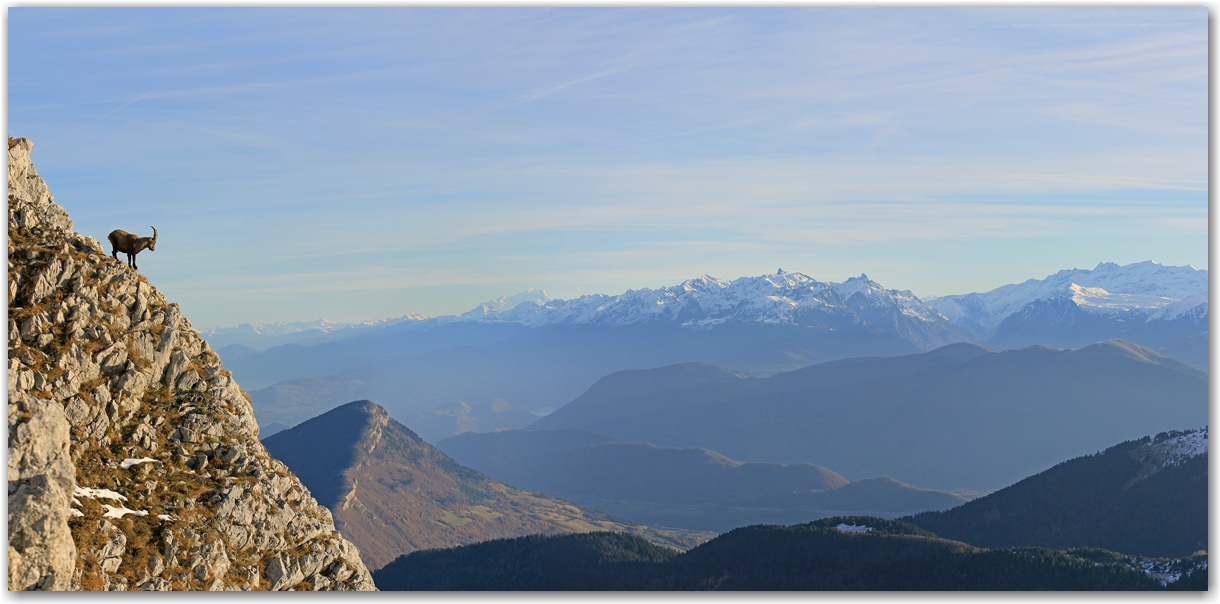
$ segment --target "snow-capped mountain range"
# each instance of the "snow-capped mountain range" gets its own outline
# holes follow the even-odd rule
[[[1193,285],[1181,276],[1203,273],[1187,267],[1162,267],[1145,262],[1143,279],[1136,267],[1103,266],[1097,271],[1064,271],[1049,278],[1001,288],[1001,293],[1025,290],[1025,298],[1011,294],[1010,306],[1026,305],[1003,320],[1002,338],[982,336],[957,313],[958,323],[909,291],[889,289],[863,275],[837,283],[821,281],[804,274],[783,272],[727,280],[704,276],[666,287],[554,300],[539,289],[490,300],[465,313],[427,318],[407,316],[385,326],[321,331],[329,324],[277,336],[253,336],[227,347],[220,341],[210,341],[243,385],[257,390],[292,381],[284,400],[302,396],[358,398],[371,391],[413,413],[454,402],[502,399],[531,412],[565,405],[603,377],[616,371],[699,362],[761,376],[845,358],[907,355],[957,342],[976,342],[998,351],[1040,345],[1064,349],[1120,338],[1157,351],[1203,371],[1208,371],[1206,281],[1197,277]],[[1150,309],[1113,318],[1081,309]],[[957,297],[987,309],[991,292]],[[1130,276],[1123,282],[1084,279],[1106,271]],[[298,381],[329,373],[340,377],[313,385]],[[1172,319],[1145,320],[1154,314]]]
[[[888,290],[864,275],[838,283],[822,282],[801,273],[787,273],[782,270],[773,275],[740,278],[730,281],[705,275],[674,286],[651,289],[631,290],[619,295],[594,294],[568,300],[552,299],[540,290],[531,290],[515,296],[489,301],[460,317],[469,320],[513,322],[531,326],[555,324],[593,324],[605,326],[619,326],[664,321],[691,327],[708,326],[731,322],[753,322],[794,325],[864,321],[860,313],[870,310],[893,311],[911,320],[941,324],[947,320],[909,291]]]
[[[535,327],[547,325],[593,325],[607,327],[650,324],[667,324],[699,329],[736,322],[892,332],[924,349],[959,341],[979,342],[1000,349],[1042,344],[1064,349],[1114,338],[1123,338],[1156,348],[1172,341],[1206,331],[1208,272],[1187,266],[1167,266],[1149,261],[1122,266],[1104,261],[1091,270],[1073,269],[980,293],[919,299],[911,291],[887,289],[863,275],[839,283],[823,282],[803,274],[779,271],[775,274],[724,280],[705,275],[675,286],[627,291],[619,295],[588,295],[568,300],[552,299],[539,289],[489,301],[458,317],[437,318],[442,321],[506,322]]]
[[[1022,283],[1005,285],[987,292],[926,298],[927,303],[956,324],[971,331],[983,340],[993,337],[1004,321],[1036,302],[1050,300],[1069,300],[1081,310],[1094,315],[1133,321],[1170,320],[1189,312],[1207,309],[1208,271],[1185,266],[1167,266],[1151,261],[1122,265],[1102,261],[1093,270],[1079,269],[1062,270],[1043,279],[1031,279]]]
[[[725,280],[706,275],[672,286],[628,291],[617,295],[593,294],[565,300],[552,298],[539,288],[487,301],[465,313],[428,318],[416,315],[359,323],[329,322],[250,324],[202,332],[218,348],[228,343],[239,343],[259,349],[286,343],[312,343],[345,338],[389,326],[398,331],[454,323],[511,323],[527,327],[560,326],[624,327],[649,325],[704,329],[731,323],[813,328],[833,331],[891,333],[923,350],[966,340],[1002,349],[1040,344],[1060,348],[1071,348],[1120,337],[1155,349],[1207,331],[1207,271],[1185,266],[1167,266],[1149,261],[1122,266],[1104,261],[1091,270],[1072,269],[983,292],[921,299],[908,290],[888,289],[862,274],[839,283],[820,281],[803,273],[787,272]],[[1206,358],[1205,351],[1194,351],[1196,357]],[[1198,349],[1198,340],[1186,343]]]

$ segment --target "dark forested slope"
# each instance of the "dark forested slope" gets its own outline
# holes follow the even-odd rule
[[[1147,556],[1184,556],[1207,548],[1208,528],[1208,482],[1207,427],[1196,430],[1167,432],[1150,437],[1124,442],[1099,453],[1069,460],[999,491],[944,512],[928,512],[909,517],[908,521],[941,535],[983,547],[1030,545],[1059,548],[1088,546]]]
[[[669,552],[631,536],[602,533],[498,540],[455,549],[417,552],[404,556],[373,574],[381,590],[963,590],[1155,590],[1177,581],[1193,590],[1206,585],[1205,557],[1171,560],[1146,560],[1099,550],[1063,551],[1040,548],[982,549],[938,537],[911,524],[868,517],[838,517],[795,526],[757,525],[734,530],[685,553]]]

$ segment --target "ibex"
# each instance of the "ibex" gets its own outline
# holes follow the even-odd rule
[[[122,230],[116,230],[109,234],[108,239],[112,246],[112,255],[116,260],[118,252],[123,252],[127,255],[128,265],[134,269],[138,269],[135,260],[136,255],[145,248],[154,252],[157,238],[157,230],[153,227],[153,237],[140,237]]]

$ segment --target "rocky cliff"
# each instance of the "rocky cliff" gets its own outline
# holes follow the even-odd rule
[[[31,141],[9,138],[8,401],[9,435],[9,590],[373,590],[373,582],[355,546],[338,534],[330,514],[283,464],[271,458],[257,439],[257,425],[248,399],[180,310],[123,261],[112,259],[95,239],[74,233],[68,213],[55,202],[30,160]]]

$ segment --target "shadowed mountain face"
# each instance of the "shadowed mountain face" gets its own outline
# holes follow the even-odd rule
[[[891,477],[886,476],[878,478],[864,479],[848,483],[839,488],[811,494],[807,505],[821,509],[876,514],[893,513],[914,509],[941,510],[966,502],[966,498],[955,494],[937,490],[923,489],[902,483]]]
[[[1209,371],[1208,365],[1209,361],[1208,333],[1204,333],[1173,339],[1158,348],[1158,352],[1179,360],[1195,368],[1205,372]]]
[[[1030,545],[1058,548],[1079,547],[1099,547],[1125,553],[1152,556],[1186,556],[1198,550],[1207,550],[1208,502],[1207,428],[1192,431],[1168,433],[1122,443],[1102,452],[1073,459],[1013,485],[949,511],[918,514],[906,520],[941,535],[983,547]]]
[[[664,531],[636,525],[538,493],[528,493],[493,481],[476,471],[460,465],[388,416],[385,410],[370,401],[355,401],[267,438],[264,443],[270,453],[289,466],[322,504],[330,509],[341,532],[357,544],[370,567],[378,568],[402,554],[420,549],[447,547],[500,537],[542,533],[608,530],[631,532],[668,545],[686,548],[706,538],[683,531]]]
[[[705,449],[686,449],[664,448],[645,443],[607,443],[576,448],[533,468],[523,480],[533,488],[547,492],[567,492],[585,497],[630,499],[669,503],[700,503],[712,501],[726,505],[778,504],[781,500],[798,498],[801,494],[838,488],[848,483],[847,479],[829,469],[810,464],[742,463]]]
[[[641,523],[720,532],[751,524],[766,523],[794,524],[850,511],[895,516],[918,510],[948,509],[968,499],[952,493],[919,489],[887,477],[850,483],[836,472],[813,464],[743,463],[705,449],[665,448],[646,443],[609,442],[607,437],[575,430],[546,430],[538,431],[506,431],[493,434],[465,434],[441,442],[438,446],[463,464],[520,487],[549,493]]]
[[[445,439],[437,444],[438,448],[464,465],[478,470],[495,479],[510,484],[522,484],[522,478],[532,473],[533,469],[570,450],[587,445],[615,442],[612,438],[591,432],[579,430],[562,429],[558,430],[510,430],[486,434],[466,433]]]
[[[665,447],[707,448],[742,461],[808,462],[830,467],[850,478],[890,475],[901,481],[935,489],[996,489],[1064,460],[1154,431],[1207,422],[1207,386],[1205,374],[1151,350],[1119,340],[1066,351],[1038,347],[999,353],[971,344],[955,344],[924,354],[901,357],[844,359],[762,378],[707,365],[691,364],[617,373],[605,377],[568,405],[534,423],[529,429],[571,429],[603,434],[617,441],[648,442]]]
[[[1206,302],[1197,309],[1171,318],[1148,321],[1140,321],[1130,317],[1106,316],[1088,312],[1068,297],[1037,301],[1005,319],[998,327],[993,337],[985,342],[988,346],[998,349],[1018,348],[1037,344],[1062,348],[1072,348],[1120,337],[1149,347],[1158,348],[1175,339],[1207,332],[1208,312]]]

